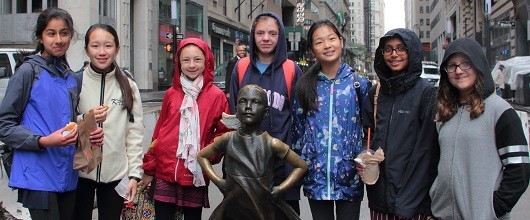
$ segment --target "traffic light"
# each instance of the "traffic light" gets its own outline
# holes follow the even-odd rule
[[[171,43],[167,43],[164,47],[166,51],[166,52],[171,53],[173,52],[173,44]]]

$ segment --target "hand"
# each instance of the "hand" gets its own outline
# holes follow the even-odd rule
[[[64,127],[54,132],[47,136],[44,136],[38,139],[38,141],[39,145],[43,147],[54,146],[65,146],[76,145],[78,136],[78,132],[77,125],[68,135],[64,136],[62,134],[66,127]]]
[[[101,106],[97,106],[92,109],[94,113],[96,121],[96,123],[103,123],[106,119],[108,107]]]
[[[219,188],[219,190],[223,193],[221,194],[225,194],[227,190],[227,186],[226,181],[225,179],[222,179],[216,182],[213,183]]]
[[[357,174],[360,176],[362,176],[362,174],[366,166],[367,165],[361,164],[355,161],[356,171],[357,169]]]
[[[283,194],[284,189],[282,189],[282,188],[278,186],[274,186],[271,193],[274,199],[275,198],[279,198],[281,195],[282,194]]]
[[[140,187],[140,191],[146,190],[144,189],[153,181],[154,177],[155,176],[151,176],[146,174],[142,174],[142,178],[139,184],[138,184]]]
[[[90,141],[92,144],[93,145],[99,146],[103,145],[104,135],[103,129],[99,127],[98,128],[90,133],[90,138],[89,136]]]
[[[128,183],[127,188],[126,195],[129,199],[124,202],[125,203],[131,203],[134,199],[136,195],[138,183],[135,179],[130,179]]]

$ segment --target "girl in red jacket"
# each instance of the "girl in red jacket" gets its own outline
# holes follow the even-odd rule
[[[194,38],[188,38],[180,42],[177,52],[174,75],[173,86],[167,90],[163,101],[159,119],[156,124],[152,138],[154,143],[145,155],[143,161],[144,174],[140,184],[144,187],[153,181],[154,187],[155,212],[157,219],[172,219],[178,207],[183,209],[185,219],[201,219],[202,207],[209,207],[208,192],[207,187],[209,180],[205,178],[199,165],[197,159],[198,152],[212,142],[215,137],[224,133],[228,130],[220,121],[223,112],[229,112],[227,100],[223,92],[213,85],[214,59],[210,48],[205,41]],[[212,163],[218,163],[222,157],[212,158]]]

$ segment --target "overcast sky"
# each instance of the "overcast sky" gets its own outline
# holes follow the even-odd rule
[[[405,28],[405,19],[404,4],[404,0],[384,0],[385,6],[385,20],[384,18],[385,26],[385,33],[389,30],[396,28]]]

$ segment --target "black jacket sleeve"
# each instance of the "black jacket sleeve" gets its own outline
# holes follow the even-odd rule
[[[527,142],[521,125],[521,121],[514,109],[508,109],[499,118],[495,126],[495,133],[496,143],[499,153],[500,158],[504,165],[503,178],[498,189],[494,192],[493,201],[494,209],[497,217],[502,216],[508,212],[510,212],[527,188],[529,183],[530,163]]]

